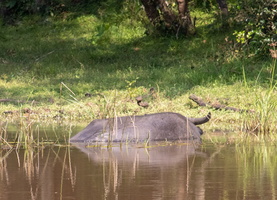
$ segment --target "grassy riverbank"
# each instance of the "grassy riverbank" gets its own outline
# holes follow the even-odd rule
[[[222,30],[211,14],[200,11],[196,11],[191,14],[197,17],[198,34],[190,38],[161,37],[146,35],[144,25],[135,18],[122,15],[112,16],[109,21],[95,11],[89,14],[77,15],[73,13],[67,13],[57,18],[45,18],[37,17],[27,18],[21,21],[15,26],[2,26],[0,30],[0,98],[7,101],[0,103],[1,121],[19,121],[27,119],[39,122],[54,123],[58,120],[71,124],[86,123],[97,118],[170,111],[177,112],[187,116],[200,117],[212,111],[212,119],[210,123],[201,126],[205,131],[227,135],[233,133],[232,137],[244,137],[241,131],[259,132],[269,134],[276,134],[276,112],[277,106],[275,61],[270,58],[258,58],[243,52],[236,46],[232,35],[233,27],[227,30]],[[215,103],[241,109],[252,110],[256,112],[243,113],[223,110],[215,110],[212,106],[200,107],[188,98],[190,94],[194,94],[213,105]],[[149,108],[144,108],[137,105],[135,98],[140,95],[147,94],[150,88],[156,89],[154,95],[145,99],[149,104]],[[212,139],[210,135],[206,135],[207,139]]]

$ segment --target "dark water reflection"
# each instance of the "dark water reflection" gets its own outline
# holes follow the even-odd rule
[[[43,149],[12,151],[0,150],[0,199],[73,199],[122,199],[213,199],[277,199],[277,181],[276,177],[277,161],[275,147],[255,146],[246,146],[238,147],[205,145],[196,149],[190,145],[174,145],[148,148],[129,147],[106,149],[108,148],[62,147],[47,147]]]

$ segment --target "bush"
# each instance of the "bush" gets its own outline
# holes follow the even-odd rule
[[[2,22],[10,24],[19,19],[27,15],[33,14],[48,15],[54,15],[62,12],[66,9],[65,8],[66,3],[70,3],[74,1],[72,0],[51,0],[47,1],[37,0],[4,0],[0,2],[0,17],[4,18]]]
[[[248,47],[251,51],[251,53],[260,54],[268,53],[268,49],[273,48],[275,52],[275,48],[277,41],[277,4],[275,0],[262,0],[264,1],[256,0],[244,0],[237,3],[236,19],[240,24],[243,28],[234,32],[237,42],[241,44],[244,47]]]

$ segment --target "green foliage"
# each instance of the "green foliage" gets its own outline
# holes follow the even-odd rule
[[[211,8],[217,6],[217,5],[216,1],[210,0],[195,0],[190,2],[191,6],[196,7],[194,8],[199,8],[205,10],[211,10]]]
[[[40,1],[32,0],[4,0],[2,4],[1,3],[1,8],[6,10],[8,16],[21,16],[27,14],[32,14],[38,12],[41,14],[45,14],[47,12],[49,14],[55,10],[61,9],[57,7],[61,6],[63,6],[62,5],[61,1],[55,0],[47,1],[47,3],[44,3]]]
[[[276,45],[277,39],[277,5],[275,0],[266,0],[262,1],[258,0],[245,0],[239,1],[236,5],[237,7],[235,19],[239,22],[242,28],[234,32],[238,43],[243,47],[248,48],[252,53],[257,54],[268,54],[268,50],[272,45]]]
[[[21,21],[25,16],[37,14],[43,16],[56,16],[62,13],[64,13],[70,10],[73,10],[82,5],[85,6],[89,3],[89,0],[84,0],[81,2],[77,0],[76,1],[72,0],[49,0],[45,1],[37,0],[2,0],[0,3],[0,17],[2,17],[5,24],[12,24],[16,22],[17,21]]]

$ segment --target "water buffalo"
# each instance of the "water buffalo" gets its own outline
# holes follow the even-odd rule
[[[196,140],[200,141],[200,135],[204,134],[200,128],[196,126],[204,123],[209,121],[211,116],[210,112],[207,116],[200,118],[188,118],[180,114],[176,113],[168,112],[163,113],[149,114],[145,115],[133,116],[128,116],[105,119],[98,119],[93,121],[85,128],[77,134],[70,139],[70,143],[92,143],[99,142],[103,143],[116,142],[130,142],[137,143],[141,142],[162,141],[189,140]]]

